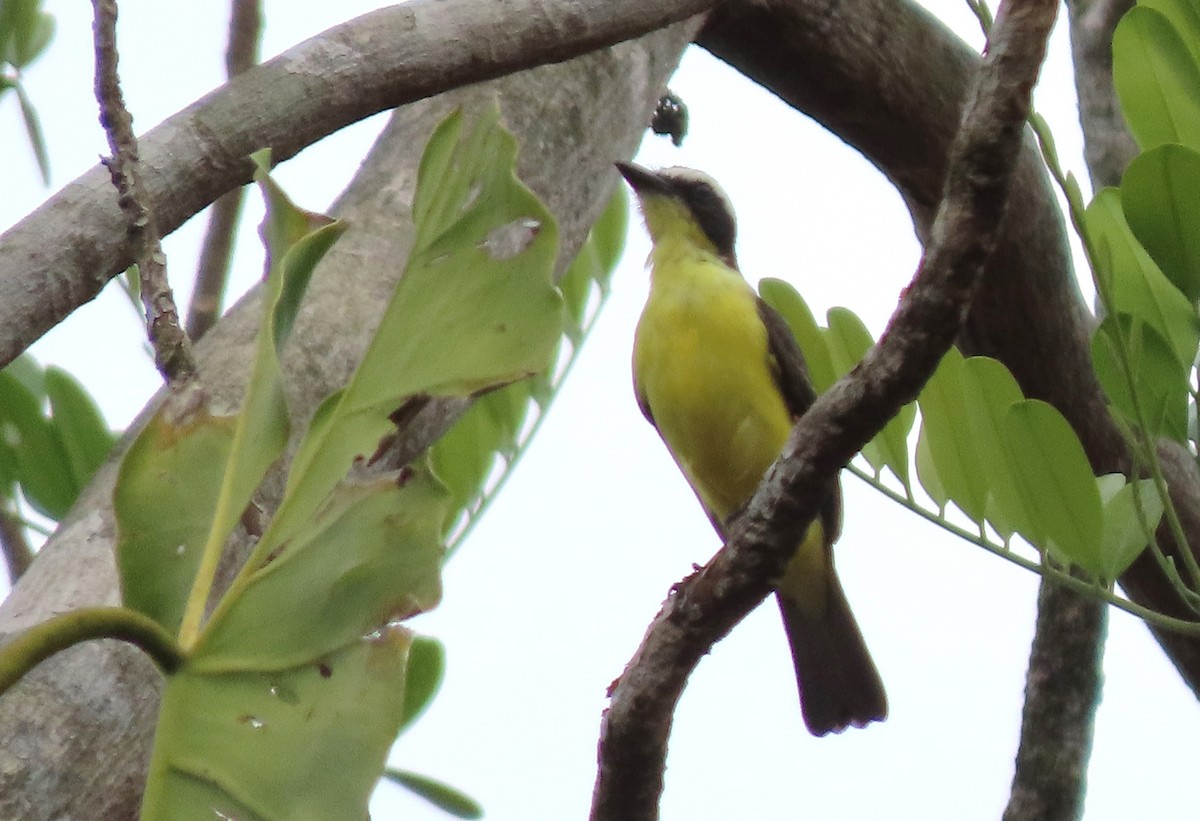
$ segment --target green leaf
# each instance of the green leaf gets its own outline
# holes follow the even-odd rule
[[[1094,574],[1101,574],[1104,568],[1100,544],[1103,522],[1101,502],[1096,483],[1082,446],[1068,423],[1054,407],[1039,400],[1027,399],[1010,405],[1005,418],[1005,439],[1016,474],[1017,486],[1030,517],[1029,531],[1021,533],[1034,544],[1055,553],[1059,558]]]
[[[594,245],[601,270],[605,273],[601,282],[601,290],[607,290],[608,282],[620,259],[625,247],[628,229],[629,201],[625,186],[617,185],[603,212],[590,231],[587,241]]]
[[[416,636],[411,647],[406,674],[404,712],[400,732],[404,731],[425,711],[440,687],[444,676],[445,666],[445,650],[443,645],[434,638]]]
[[[478,399],[431,450],[431,464],[436,474],[452,493],[456,510],[465,510],[478,498],[499,453],[511,452],[528,406],[529,394],[528,380],[505,387]]]
[[[1024,399],[1023,393],[1006,367],[998,361],[987,357],[969,357],[963,363],[961,378],[964,394],[965,420],[969,427],[973,450],[980,461],[977,467],[985,476],[988,489],[986,516],[996,530],[1007,539],[1017,532],[1029,532],[1031,516],[1027,510],[1017,483],[1018,470],[1006,445],[1005,420],[1009,407]]]
[[[17,379],[38,402],[46,397],[44,381],[44,370],[29,353],[22,353],[4,368],[4,372]]]
[[[314,266],[343,231],[345,224],[296,208],[266,174],[270,156],[261,152],[252,157],[258,166],[256,177],[268,206],[262,234],[267,245],[268,269],[263,302],[265,318],[258,335],[252,372],[240,411],[235,417],[214,416],[208,411],[205,397],[192,394],[169,399],[154,421],[142,431],[121,468],[115,498],[119,538],[117,548],[122,588],[127,604],[159,620],[168,631],[180,630],[189,595],[204,593],[194,586],[197,573],[207,578],[214,569],[221,550],[266,472],[286,446],[289,427],[279,356]],[[187,491],[171,487],[165,476],[186,477]],[[199,624],[183,625],[185,632],[194,631]],[[198,614],[199,601],[192,608]]]
[[[114,492],[114,506],[118,527],[117,560],[123,603],[157,621],[172,634],[178,631],[210,531],[233,441],[235,421],[232,417],[214,417],[200,406],[187,416],[168,419],[157,413],[137,437],[123,459]]]
[[[514,469],[522,448],[532,435],[574,359],[608,291],[608,284],[624,242],[628,205],[623,188],[618,188],[559,284],[566,308],[566,335],[571,343],[570,349],[560,348],[559,356],[569,356],[566,366],[553,366],[535,376],[489,392],[478,398],[457,423],[430,448],[430,461],[437,476],[450,488],[458,514],[447,519],[447,533],[455,533],[450,549],[459,544],[487,507],[487,503]],[[599,290],[600,302],[589,312],[592,294]],[[531,411],[539,415],[532,426],[524,424]],[[488,487],[489,476],[495,478]]]
[[[1120,188],[1122,209],[1132,232],[1170,281],[1193,303],[1200,297],[1200,206],[1200,154],[1181,145],[1168,144],[1146,151],[1134,159],[1124,174]]]
[[[968,418],[962,372],[964,359],[956,349],[950,348],[919,396],[924,439],[938,478],[947,496],[975,523],[984,522],[988,493],[988,487],[982,461],[977,451]]]
[[[313,424],[294,458],[286,496],[259,548],[263,552],[291,537],[359,455],[371,452],[392,426],[387,417],[409,397],[419,394],[456,395],[476,393],[544,371],[552,363],[564,326],[561,297],[549,282],[557,248],[557,229],[550,213],[514,175],[516,140],[498,124],[498,111],[493,107],[460,141],[461,113],[451,114],[434,132],[422,161],[414,207],[416,239],[408,265],[358,371],[333,405],[322,408],[322,424]]]
[[[45,389],[49,398],[54,426],[68,456],[72,475],[78,487],[82,488],[106,458],[116,440],[91,396],[70,374],[56,367],[50,367],[45,370]]]
[[[18,69],[25,68],[44,51],[53,35],[55,26],[53,16],[40,10],[41,0],[3,0],[0,4],[0,61],[6,61]]]
[[[1192,0],[1142,0],[1137,4],[1142,7],[1152,9],[1160,13],[1166,18],[1187,47],[1193,61],[1200,66],[1200,10]]]
[[[397,731],[432,690],[430,648],[426,646],[412,679],[419,690],[410,697],[404,688],[410,637],[397,621],[434,605],[440,593],[441,531],[449,497],[428,472],[403,472],[399,482],[384,480],[342,483],[304,534],[275,551],[221,602],[183,669],[166,686],[142,819],[203,818],[195,807],[249,813],[235,817],[304,819],[363,818],[369,793]]]
[[[790,283],[779,279],[767,278],[759,281],[759,292],[763,300],[780,314],[788,324],[805,358],[807,368],[814,388],[818,394],[828,390],[837,377],[831,358],[830,349],[821,330],[805,301]]]
[[[405,664],[410,642],[408,630],[389,624],[372,634],[291,668],[276,670],[253,667],[224,673],[206,673],[186,665],[165,688],[140,818],[144,821],[207,821],[223,817],[245,821],[367,819],[367,803],[403,715]],[[305,614],[304,602],[296,602],[287,613],[275,614],[276,620]]]
[[[1147,546],[1146,532],[1138,515],[1135,493],[1151,533],[1155,530],[1164,510],[1163,502],[1155,490],[1153,480],[1147,479],[1128,483],[1120,473],[1096,478],[1103,502],[1103,531],[1101,543],[1101,577],[1107,580],[1115,580],[1132,564]]]
[[[379,625],[400,620],[432,608],[439,600],[443,523],[450,499],[443,486],[425,471],[402,475],[399,487],[395,481],[345,482],[337,487],[315,517],[293,540],[281,545],[243,572],[240,582],[220,603],[201,637],[190,667],[213,672],[243,669],[275,670],[296,666],[356,640]]]
[[[1125,339],[1137,402],[1145,416],[1149,434],[1154,437],[1165,436],[1181,442],[1186,440],[1189,398],[1188,370],[1179,363],[1171,349],[1154,328],[1125,315],[1109,315],[1098,327],[1092,339],[1093,363],[1100,383],[1115,408],[1134,429],[1140,424],[1127,377],[1121,367],[1117,349],[1119,335]]]
[[[0,429],[15,452],[17,471],[23,494],[32,507],[43,515],[57,520],[64,516],[77,496],[80,488],[73,475],[70,458],[57,432],[43,413],[40,399],[32,393],[18,377],[7,370],[0,371]]]
[[[925,491],[943,513],[949,500],[949,496],[940,477],[937,472],[936,464],[931,452],[928,437],[923,423],[919,430],[916,451],[916,467],[918,478]]]
[[[27,58],[41,37],[39,33],[39,17],[49,17],[40,12],[40,0],[0,0],[0,62],[7,62],[19,69],[27,65]]]
[[[1112,304],[1106,306],[1109,313],[1129,315],[1149,325],[1168,341],[1180,364],[1190,367],[1196,355],[1200,329],[1195,312],[1188,300],[1167,278],[1134,237],[1121,208],[1120,195],[1116,189],[1105,189],[1096,195],[1085,214],[1085,228],[1101,253],[1097,275],[1111,293]]]
[[[862,453],[877,473],[887,466],[905,487],[909,487],[907,439],[916,415],[916,406],[911,403],[902,408],[887,424],[879,434],[862,449]],[[827,314],[829,326],[826,335],[832,363],[838,377],[847,373],[860,362],[863,356],[874,344],[874,340],[860,319],[846,308],[833,308]]]
[[[1137,6],[1125,14],[1115,29],[1113,40],[1113,71],[1116,90],[1130,128],[1143,151],[1167,143],[1180,143],[1200,150],[1200,69],[1180,35],[1163,14],[1145,6]]]
[[[454,817],[464,819],[478,819],[483,817],[483,809],[478,802],[454,788],[428,777],[408,771],[389,768],[384,771],[384,777],[394,783],[404,787]]]

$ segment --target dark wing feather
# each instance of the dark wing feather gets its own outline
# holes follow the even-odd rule
[[[640,386],[635,373],[634,380],[634,393],[639,408],[648,422],[657,429],[657,426],[653,417],[647,396]]]
[[[815,400],[817,395],[810,381],[804,357],[785,319],[773,308],[759,297],[757,303],[758,312],[767,331],[769,364],[786,405],[793,418],[797,419],[805,413]],[[822,506],[820,514],[828,544],[832,544],[840,536],[841,522],[841,494],[840,483],[836,478],[832,483],[831,492]]]

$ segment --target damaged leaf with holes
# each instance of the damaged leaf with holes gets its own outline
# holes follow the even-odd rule
[[[562,300],[550,281],[558,243],[550,214],[514,176],[515,141],[499,124],[495,109],[467,128],[457,113],[438,126],[423,159],[414,209],[416,236],[412,257],[359,368],[347,384],[319,407],[294,458],[283,498],[256,547],[203,627],[182,669],[167,683],[143,819],[209,817],[195,807],[246,819],[361,818],[388,747],[414,705],[403,694],[409,638],[397,622],[437,604],[451,495],[422,463],[376,479],[351,469],[389,431],[391,414],[413,396],[468,395],[518,381],[548,368],[563,327]]]
[[[266,201],[267,212],[262,231],[267,251],[267,274],[264,285],[264,319],[257,338],[253,363],[241,409],[233,416],[213,412],[201,385],[190,385],[170,396],[136,439],[122,463],[113,495],[118,529],[117,558],[123,602],[156,620],[172,634],[180,629],[187,600],[207,555],[213,564],[269,467],[283,451],[289,430],[279,357],[315,266],[344,230],[345,224],[296,207],[268,176],[269,153],[256,154],[256,179]]]
[[[414,683],[418,690],[411,698],[404,689],[411,635],[397,622],[434,605],[440,595],[443,520],[450,506],[447,492],[426,470],[411,470],[393,479],[340,483],[303,535],[281,547],[257,564],[222,601],[186,664],[167,684],[142,818],[212,818],[200,810],[212,807],[238,819],[364,818],[366,802],[398,730],[419,708],[436,683]]]
[[[430,448],[431,465],[453,495],[456,515],[447,520],[448,532],[453,534],[451,548],[460,543],[515,465],[520,453],[530,440],[576,356],[608,292],[609,283],[624,245],[628,208],[625,189],[618,187],[558,285],[564,298],[566,324],[559,350],[559,363],[529,379],[519,381],[479,397],[452,428]],[[531,412],[537,416],[532,424],[525,424]]]
[[[550,366],[565,325],[562,297],[551,281],[558,243],[558,229],[549,211],[515,175],[516,142],[500,123],[495,106],[471,124],[464,123],[461,111],[448,116],[434,131],[422,160],[413,208],[415,240],[407,266],[360,366],[345,388],[322,403],[293,461],[285,497],[259,547],[259,556],[292,537],[359,456],[372,454],[380,440],[394,428],[388,416],[413,396],[477,395],[543,372]]]

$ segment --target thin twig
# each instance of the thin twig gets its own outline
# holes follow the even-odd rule
[[[245,188],[236,188],[214,202],[202,247],[187,320],[187,331],[193,341],[199,340],[214,323],[220,313],[228,279],[237,226],[245,195]],[[233,0],[226,57],[227,77],[232,79],[257,64],[262,26],[260,0]]]
[[[10,508],[9,503],[0,503],[0,550],[3,554],[8,571],[10,586],[15,584],[33,562],[34,552],[25,536],[24,529],[19,518]]]
[[[105,130],[113,157],[101,160],[108,170],[119,195],[118,202],[127,220],[127,238],[139,271],[143,304],[146,312],[148,335],[154,348],[157,367],[170,384],[190,378],[196,372],[189,341],[180,323],[178,313],[167,278],[165,259],[154,218],[144,201],[139,165],[137,140],[132,128],[132,118],[125,106],[119,82],[116,34],[117,0],[94,0],[95,92],[100,108],[100,121]]]
[[[1034,85],[1057,10],[1056,0],[1017,0],[1002,7],[986,56],[976,76],[951,153],[951,164],[925,259],[880,342],[855,369],[826,392],[797,424],[781,456],[733,528],[729,541],[708,566],[675,587],[621,678],[615,683],[601,729],[598,772],[591,815],[593,821],[638,821],[656,818],[673,711],[688,676],[703,655],[770,592],[770,579],[778,578],[816,512],[829,479],[905,404],[913,400],[961,329],[998,234]]]

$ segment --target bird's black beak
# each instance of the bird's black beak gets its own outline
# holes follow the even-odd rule
[[[637,194],[664,194],[669,192],[669,186],[663,178],[651,171],[637,164],[618,161],[615,165],[617,169]]]

